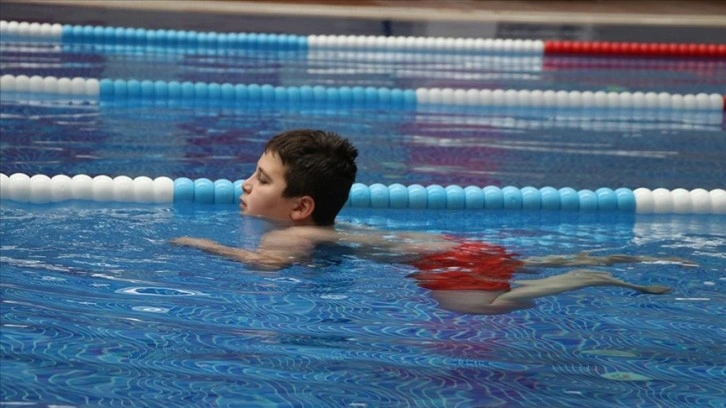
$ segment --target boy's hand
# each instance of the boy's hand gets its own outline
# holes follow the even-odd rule
[[[179,237],[171,240],[170,241],[173,245],[186,246],[201,249],[208,249],[213,248],[218,245],[214,241],[207,239],[203,238],[183,237]]]

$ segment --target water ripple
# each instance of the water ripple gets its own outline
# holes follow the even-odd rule
[[[203,292],[189,290],[159,287],[129,287],[116,290],[115,292],[125,294],[149,296],[205,296]]]

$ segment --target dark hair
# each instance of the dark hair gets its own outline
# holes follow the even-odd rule
[[[280,133],[269,140],[265,146],[265,152],[277,154],[285,168],[286,188],[282,195],[287,198],[308,195],[315,200],[315,208],[311,217],[315,223],[322,226],[332,225],[337,215],[347,200],[352,185],[355,180],[357,169],[355,162],[358,152],[351,142],[334,132],[318,130],[298,129]]]

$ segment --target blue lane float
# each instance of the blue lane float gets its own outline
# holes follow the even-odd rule
[[[389,209],[488,210],[528,210],[598,212],[618,211],[622,212],[690,214],[726,214],[726,189],[657,189],[600,188],[596,190],[546,187],[484,186],[432,185],[372,184],[354,183],[345,206],[353,208]],[[103,175],[92,177],[85,175],[65,176],[28,175],[17,173],[9,176],[0,173],[0,200],[40,204],[75,200],[105,202],[124,202],[174,204],[234,204],[239,202],[243,180],[220,180],[159,177],[155,178],[118,176],[113,178]]]
[[[351,107],[381,107],[411,109],[416,107],[416,90],[410,90],[375,87],[351,87],[295,86],[287,87],[264,84],[223,84],[198,82],[117,80],[104,79],[87,85],[83,84],[83,92],[88,93],[87,89],[97,89],[97,96],[100,101],[110,101],[142,99],[149,101],[158,100],[162,101],[171,100],[204,102],[211,101],[218,103],[256,103],[272,106],[320,106]],[[6,81],[6,89],[13,91],[29,90],[29,80],[22,79],[19,86],[11,83],[13,78],[4,75],[0,80]]]
[[[98,98],[102,101],[111,101],[129,99],[165,100],[235,102],[255,102],[272,105],[310,105],[339,104],[359,106],[363,105],[410,106],[414,106],[416,96],[413,90],[406,90],[366,87],[331,87],[315,86],[285,87],[266,84],[224,84],[195,82],[161,81],[130,81],[104,79],[99,82]]]

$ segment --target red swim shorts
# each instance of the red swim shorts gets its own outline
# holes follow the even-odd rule
[[[509,282],[513,274],[524,262],[514,259],[515,254],[507,252],[504,247],[481,242],[463,241],[455,248],[446,252],[430,255],[411,263],[420,271],[409,275],[418,281],[421,287],[433,290],[475,290],[498,291],[510,289]]]

